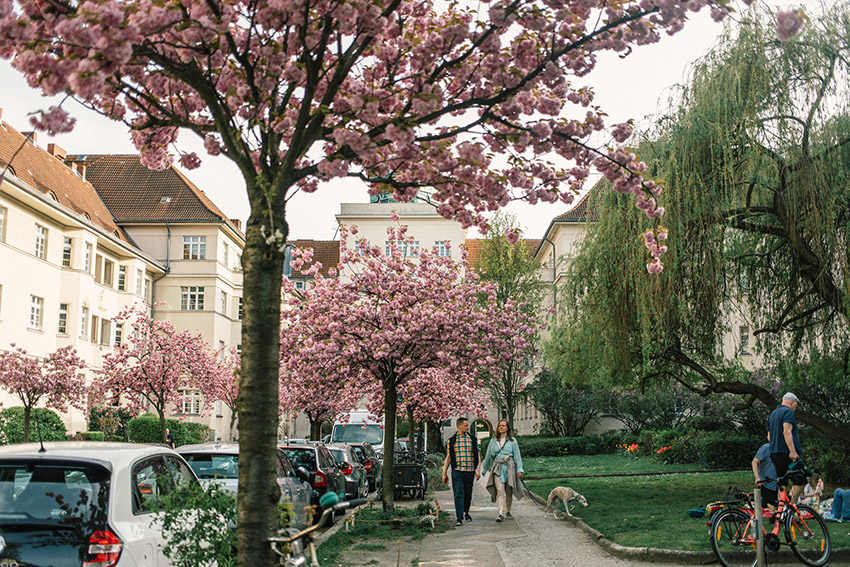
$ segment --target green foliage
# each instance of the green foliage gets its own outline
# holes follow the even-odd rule
[[[175,443],[177,446],[189,444],[196,444],[210,441],[210,428],[204,424],[193,422],[183,422],[183,431],[180,431],[180,436],[175,435]]]
[[[837,2],[824,17],[813,16],[802,35],[789,42],[775,41],[775,17],[759,7],[751,10],[722,36],[716,48],[695,64],[690,83],[672,97],[673,107],[638,144],[638,153],[649,164],[649,174],[664,181],[665,221],[670,235],[663,274],[646,274],[644,245],[637,236],[651,224],[635,212],[630,198],[598,185],[588,199],[601,222],[593,224],[569,270],[567,286],[560,290],[560,323],[543,349],[548,363],[567,383],[600,383],[638,388],[683,383],[704,394],[733,393],[744,406],[754,395],[767,407],[776,399],[772,385],[743,370],[744,356],[723,346],[727,342],[740,343],[739,333],[726,314],[735,313],[750,326],[748,351],[762,354],[765,361],[789,366],[781,379],[817,390],[827,384],[820,397],[824,404],[805,407],[833,424],[833,436],[850,439],[849,397],[825,394],[850,381],[847,328],[850,316],[850,248],[845,243],[850,227],[850,115],[846,101],[850,96],[850,43],[850,4]],[[701,413],[703,425],[721,432],[724,420],[710,420],[711,413]],[[742,413],[733,419],[741,429],[757,415]],[[669,420],[648,425],[659,430],[679,425]],[[800,359],[808,360],[809,368],[798,367]],[[629,426],[635,433],[649,424]],[[825,352],[833,361],[816,360]]]
[[[801,427],[800,433],[804,449],[803,457],[810,469],[821,474],[825,482],[837,486],[850,486],[850,446],[837,442],[824,434],[809,427]]]
[[[60,417],[54,411],[40,408],[32,408],[30,422],[30,442],[47,441],[65,441],[67,436],[67,431]],[[7,444],[20,443],[24,442],[24,407],[11,407],[0,410],[0,443]]]
[[[623,439],[621,433],[611,432],[600,436],[551,437],[533,436],[520,436],[516,437],[523,458],[530,457],[576,455],[595,455],[615,452],[618,444],[622,443]],[[481,441],[481,453],[485,453],[491,439],[487,438]]]
[[[128,439],[127,428],[129,421],[135,416],[135,412],[122,407],[108,407],[96,406],[91,408],[89,415],[89,431],[101,431],[110,436],[110,441],[125,441]]]
[[[96,441],[101,442],[105,441],[105,436],[104,432],[100,431],[86,431],[79,434],[83,441]]]
[[[536,408],[543,416],[541,434],[562,437],[581,436],[592,421],[597,420],[600,414],[606,411],[612,401],[609,390],[591,385],[571,385],[562,383],[561,378],[551,371],[545,369],[538,373],[534,380],[525,390]]]
[[[151,414],[144,414],[138,417],[133,418],[128,422],[127,433],[129,441],[139,443],[163,443],[161,426],[159,417]],[[184,444],[182,441],[188,438],[183,424],[176,420],[172,419],[165,419],[165,427],[169,429],[175,441],[176,446]]]
[[[161,513],[162,528],[166,541],[163,551],[176,567],[195,567],[199,565],[216,565],[220,567],[234,567],[236,563],[237,540],[235,527],[237,519],[236,494],[223,489],[214,482],[206,491],[199,483],[190,483],[178,487],[155,502],[152,508]]]
[[[749,466],[757,450],[765,442],[760,432],[747,435],[733,434],[727,431],[708,431],[674,429],[670,430],[645,430],[640,433],[638,440],[640,455],[655,456],[660,460],[668,464],[696,463],[709,468],[739,469]],[[665,447],[670,447],[659,455],[658,451]]]

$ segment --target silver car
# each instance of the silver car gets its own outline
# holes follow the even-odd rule
[[[214,481],[231,491],[238,492],[238,471],[239,449],[238,443],[215,442],[181,446],[177,450],[189,464],[203,485],[207,486]],[[291,500],[296,516],[295,525],[307,525],[312,493],[311,486],[306,478],[301,478],[284,452],[278,448],[278,470],[277,481],[280,487],[282,500]]]
[[[364,466],[354,453],[350,445],[340,444],[331,444],[326,447],[336,460],[339,469],[345,475],[346,495],[346,499],[364,498],[368,496],[369,490],[369,485],[367,473]]]

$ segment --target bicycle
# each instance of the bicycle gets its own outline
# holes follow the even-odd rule
[[[780,482],[779,503],[775,512],[758,511],[762,514],[763,545],[765,549],[776,553],[786,544],[800,561],[810,567],[822,567],[829,559],[831,548],[827,526],[816,510],[807,504],[793,504],[781,482],[796,471],[790,470],[778,479],[763,479],[762,483],[775,481]],[[723,503],[728,506],[711,516],[709,533],[713,550],[719,561],[725,567],[751,567],[756,565],[758,540],[755,528],[756,513],[752,493],[737,493],[737,500]],[[780,525],[784,527],[785,543],[779,540]],[[768,532],[765,523],[773,522],[773,529]],[[771,514],[765,518],[765,513]]]
[[[279,557],[279,565],[286,567],[320,567],[317,556],[314,541],[314,534],[335,512],[354,507],[367,503],[368,499],[362,498],[345,501],[339,501],[339,496],[335,493],[329,492],[320,497],[319,505],[323,510],[319,521],[307,528],[300,531],[296,528],[286,528],[268,540],[274,553]],[[284,550],[284,546],[288,546],[288,550]]]

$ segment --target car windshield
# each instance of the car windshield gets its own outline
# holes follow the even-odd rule
[[[0,526],[36,524],[64,524],[84,530],[90,530],[106,524],[109,495],[110,471],[101,465],[73,462],[47,461],[40,459],[36,462],[24,460],[0,462]]]
[[[368,424],[358,424],[353,423],[345,425],[334,425],[332,435],[331,441],[335,443],[362,443],[379,444],[382,440],[383,429],[378,425]]]
[[[314,449],[311,447],[307,447],[303,448],[287,448],[283,449],[287,456],[295,468],[301,466],[311,471],[316,470],[316,459]]]
[[[212,479],[216,478],[231,479],[238,479],[238,454],[224,454],[216,453],[212,454],[196,453],[182,454],[199,479]]]

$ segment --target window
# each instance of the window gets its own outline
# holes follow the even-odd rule
[[[115,326],[114,340],[113,345],[119,348],[122,344],[123,326],[123,322],[118,322]]]
[[[222,261],[224,265],[224,266],[229,268],[228,264],[229,254],[229,247],[227,243],[223,241],[222,246]]]
[[[204,287],[186,286],[181,286],[181,310],[204,310]]]
[[[136,280],[135,291],[136,295],[141,296],[142,290],[142,284],[143,274],[142,270],[138,269],[136,271]]]
[[[92,315],[91,320],[91,333],[90,338],[91,342],[95,344],[99,342],[99,338],[98,334],[100,330],[100,317]]]
[[[46,255],[47,229],[39,224],[35,224],[35,246],[34,255],[38,258],[45,259]]]
[[[750,345],[749,328],[745,326],[739,327],[740,341],[740,355],[747,355],[751,354],[750,350]]]
[[[241,344],[239,344],[236,346],[236,350],[237,354],[241,356],[242,352],[242,349]]]
[[[119,266],[117,286],[119,291],[126,291],[126,274],[127,270],[126,266]]]
[[[114,262],[104,259],[103,278],[102,283],[107,286],[111,287],[113,284]]]
[[[184,236],[183,259],[190,260],[204,260],[206,251],[206,237],[200,236]]]
[[[226,292],[222,291],[220,293],[220,312],[221,314],[226,316],[227,314],[227,296]]]
[[[181,402],[180,411],[184,414],[200,414],[200,390],[190,389],[178,390],[181,395]]]
[[[103,259],[102,255],[96,254],[95,257],[95,273],[94,271],[95,278],[95,282],[102,283]]]
[[[57,332],[64,335],[67,334],[67,329],[68,309],[69,305],[66,303],[59,303],[59,316],[58,327]]]
[[[242,297],[238,297],[238,318],[240,321],[243,317],[243,301]]]
[[[214,405],[216,417],[222,417],[223,415],[223,403],[221,400],[217,400]]]
[[[145,301],[149,301],[149,296],[150,280],[149,278],[145,278],[143,284],[143,293],[142,295],[145,300]]]
[[[87,338],[88,320],[88,314],[89,310],[88,307],[81,307],[81,317],[80,334],[81,338]]]
[[[4,207],[0,207],[0,242],[5,241],[5,231],[7,215],[7,209]]]
[[[73,249],[72,244],[72,239],[69,237],[63,237],[62,266],[67,267],[71,267],[72,263],[72,253]]]
[[[295,282],[295,289],[299,290],[303,290],[304,288],[304,284],[305,282],[301,280],[299,280]]]
[[[92,245],[89,243],[85,243],[84,264],[84,271],[90,274],[91,270]]]
[[[450,257],[450,241],[436,241],[435,245],[437,249],[437,255],[443,257]]]
[[[420,245],[419,241],[413,241],[409,242],[399,242],[398,246],[403,257],[418,257],[419,253]],[[385,256],[391,256],[391,247],[388,241],[385,244]]]
[[[111,321],[106,319],[101,319],[100,336],[100,344],[104,346],[109,346],[109,342],[112,337],[111,330]]]
[[[37,297],[31,295],[31,304],[29,326],[30,329],[41,330],[42,326],[43,308],[44,302],[43,298]]]

